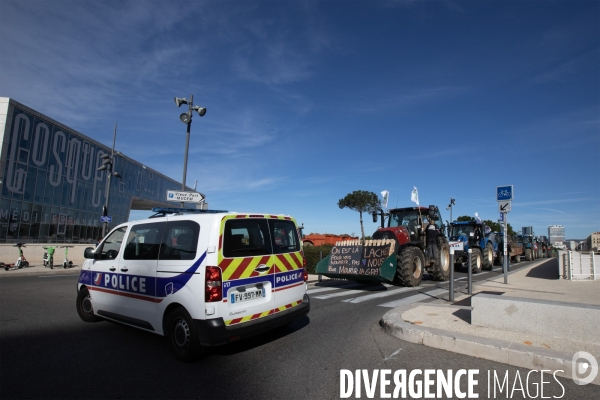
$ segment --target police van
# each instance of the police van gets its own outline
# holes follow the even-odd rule
[[[85,248],[85,259],[77,284],[77,311],[82,320],[89,322],[107,319],[166,336],[171,350],[178,360],[192,361],[205,352],[207,346],[221,345],[284,325],[308,314],[310,305],[306,289],[307,274],[300,236],[295,220],[288,216],[263,214],[249,214],[210,210],[153,209],[157,214],[149,219],[129,222],[116,227],[95,248]]]

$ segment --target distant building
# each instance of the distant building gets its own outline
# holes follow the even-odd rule
[[[578,242],[574,241],[567,241],[565,242],[567,249],[574,251],[577,250]]]
[[[594,232],[587,238],[585,242],[585,246],[587,251],[599,252],[600,250],[600,232]]]
[[[99,169],[103,162],[102,155],[110,155],[112,149],[12,99],[0,97],[0,243],[29,242],[92,243],[101,235],[102,227],[100,220],[106,200],[107,172]],[[114,169],[123,177],[111,179],[110,184],[108,213],[112,219],[108,224],[109,230],[129,219],[130,210],[149,210],[153,207],[170,207],[181,204],[166,201],[166,190],[181,190],[181,183],[119,153],[114,162]]]
[[[562,244],[565,240],[565,229],[563,225],[550,225],[548,228],[548,236],[552,244]]]
[[[533,235],[533,227],[529,226],[530,227],[522,227],[522,235],[529,236]]]

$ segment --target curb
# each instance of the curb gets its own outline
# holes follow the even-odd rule
[[[412,309],[413,305],[398,307],[386,313],[381,320],[381,325],[387,333],[402,340],[435,348],[465,355],[489,360],[518,367],[534,370],[549,370],[556,371],[556,375],[567,378],[572,378],[573,366],[572,355],[552,350],[528,346],[508,341],[484,338],[433,328],[422,327],[404,321],[401,316],[406,311]],[[591,383],[600,385],[600,373]]]
[[[5,278],[15,278],[27,276],[56,275],[71,275],[80,274],[81,269],[76,267],[72,268],[59,270],[58,269],[54,270],[47,269],[46,271],[33,271],[21,272],[10,274],[11,270],[2,272],[0,270],[0,279]]]

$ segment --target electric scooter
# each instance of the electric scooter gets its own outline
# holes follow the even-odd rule
[[[11,264],[4,264],[4,268],[6,272],[10,269],[20,269],[24,267],[28,267],[29,263],[24,256],[22,248],[25,247],[25,243],[18,243],[12,247],[17,247],[19,250],[19,257],[16,262],[17,263]]]
[[[62,265],[64,269],[72,267],[73,265],[72,261],[68,260],[68,248],[73,247],[75,246],[60,246],[60,247],[65,249],[65,258]]]
[[[53,256],[55,251],[57,247],[55,246],[47,246],[42,247],[48,251],[44,254],[43,264],[45,268],[48,267],[53,270],[54,263]]]

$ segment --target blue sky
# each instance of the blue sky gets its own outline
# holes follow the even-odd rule
[[[290,214],[306,227],[305,232],[360,233],[359,213],[337,207],[337,201],[353,190],[390,191],[389,207],[411,207],[410,192],[416,185],[422,205],[438,204],[445,219],[451,219],[445,208],[451,196],[456,199],[453,216],[478,214],[484,219],[497,220],[496,186],[514,184],[515,196],[508,222],[515,228],[532,225],[536,234],[546,235],[548,224],[564,224],[567,238],[584,238],[600,228],[600,3],[596,1],[192,1],[66,1],[0,0],[0,96],[10,97],[110,146],[114,124],[118,121],[117,150],[173,178],[181,181],[186,132],[173,98],[194,96],[194,103],[207,108],[207,115],[192,119],[187,185],[198,179],[198,190],[205,193],[212,209]],[[365,233],[372,233],[377,226],[365,215]],[[148,213],[132,212],[136,220]]]

